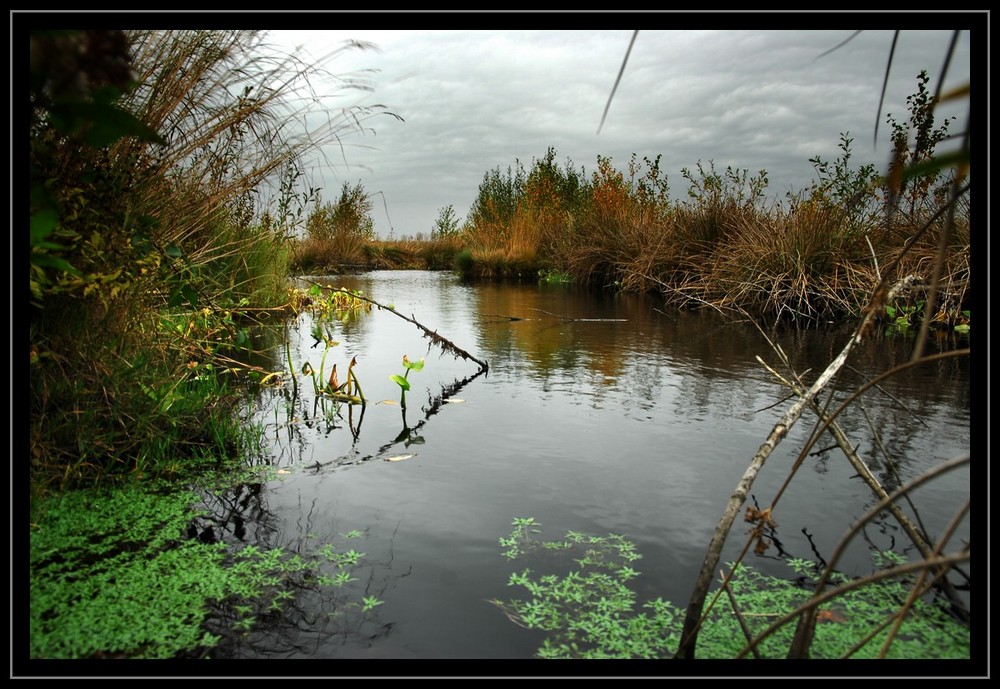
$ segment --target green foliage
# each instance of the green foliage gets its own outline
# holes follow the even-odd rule
[[[37,31],[31,33],[30,98],[32,113],[31,128],[30,205],[31,290],[36,307],[42,304],[44,292],[52,290],[62,277],[83,278],[83,273],[71,264],[73,249],[82,236],[77,232],[62,223],[72,211],[63,207],[54,166],[66,163],[66,151],[76,151],[78,155],[100,159],[97,152],[127,136],[158,144],[165,143],[155,131],[122,107],[122,95],[133,87],[128,40],[123,31],[107,31]],[[105,276],[90,276],[92,280],[109,279]]]
[[[576,212],[581,208],[586,199],[588,191],[586,178],[582,170],[577,172],[570,159],[561,167],[555,162],[556,150],[550,146],[542,158],[534,161],[523,187],[524,195],[521,201],[523,211],[566,213]]]
[[[319,241],[332,241],[344,236],[352,236],[367,240],[374,240],[374,222],[371,215],[373,204],[360,181],[353,186],[344,181],[338,202],[323,204],[317,199],[316,207],[309,216],[306,225],[308,238]]]
[[[371,303],[364,299],[362,291],[353,291],[346,288],[335,288],[329,284],[324,288],[317,284],[312,284],[307,291],[296,287],[288,289],[289,305],[292,310],[296,314],[306,310],[313,314],[321,321],[335,320],[345,322],[352,320],[358,314],[371,311]]]
[[[455,237],[460,233],[460,224],[452,204],[439,209],[439,214],[431,231],[431,240]]]
[[[617,535],[594,537],[570,531],[563,540],[549,542],[532,540],[540,525],[532,518],[518,518],[509,537],[499,539],[508,559],[540,557],[549,552],[563,561],[574,561],[576,566],[565,574],[535,574],[530,568],[511,574],[509,585],[523,587],[528,593],[527,598],[491,601],[519,626],[549,632],[538,652],[540,658],[661,658],[669,655],[669,650],[677,645],[682,616],[680,611],[658,598],[641,606],[648,612],[635,612],[636,596],[626,583],[639,574],[630,565],[640,558],[632,543]]]
[[[504,175],[499,166],[486,173],[479,186],[477,196],[470,209],[468,218],[473,227],[507,226],[513,221],[524,192],[526,174],[523,165],[517,161],[514,167],[508,167]]]
[[[891,305],[886,305],[885,310],[891,326],[905,332],[910,327],[916,324],[917,320],[923,313],[925,300],[917,300],[914,304],[897,306]]]
[[[374,596],[364,596],[362,603],[362,609],[365,613],[372,610],[383,603],[383,601]]]
[[[472,276],[474,265],[474,259],[471,250],[466,248],[455,254],[453,264],[455,272],[464,278],[468,278]]]
[[[699,207],[711,210],[717,208],[724,203],[731,202],[740,207],[751,206],[763,199],[768,183],[767,170],[761,170],[755,175],[751,176],[748,170],[728,166],[722,174],[715,169],[714,161],[709,161],[707,167],[699,160],[694,171],[686,167],[681,169],[682,176],[690,182],[687,194]]]
[[[454,270],[456,256],[462,249],[464,245],[464,237],[467,228],[463,226],[451,236],[446,238],[435,238],[427,242],[416,242],[418,246],[412,254],[420,260],[415,265],[430,270]]]
[[[31,541],[30,636],[30,658],[85,658],[105,654],[125,654],[139,657],[166,658],[188,648],[213,645],[217,641],[200,628],[207,613],[206,599],[224,596],[235,583],[223,574],[223,550],[183,539],[191,496],[157,498],[134,490],[109,496],[79,492],[55,498],[33,530]]]
[[[910,580],[882,579],[845,593],[820,607],[815,637],[811,649],[811,657],[821,659],[849,658],[866,659],[878,658],[888,635],[888,627],[878,627],[895,615],[909,593]],[[918,599],[884,657],[890,659],[961,659],[970,657],[970,631],[947,613],[945,607],[924,599]],[[804,590],[784,580],[766,576],[742,565],[729,584],[753,636],[762,633],[772,621],[801,605],[809,599],[817,575],[815,567],[793,569],[808,580]],[[784,657],[795,630],[794,620],[767,639],[759,650],[765,657]],[[707,637],[699,642],[732,649],[732,638],[740,633],[731,619],[727,629],[730,636],[727,644],[725,619],[713,618],[713,625],[706,627]],[[873,552],[873,559],[880,570],[905,561],[905,557],[893,552]],[[840,575],[834,577],[834,584],[848,584],[847,578]]]
[[[549,270],[543,269],[538,272],[540,282],[548,284],[564,284],[573,282],[573,277],[567,273],[554,270]]]
[[[288,160],[282,170],[279,179],[280,190],[275,215],[275,220],[279,228],[284,228],[287,237],[297,235],[298,228],[306,209],[310,203],[318,203],[320,188],[311,187],[300,191],[298,184],[303,175],[297,160]]]
[[[903,200],[911,216],[929,200],[939,204],[946,195],[946,185],[936,186],[942,174],[938,166],[926,166],[925,164],[934,160],[936,146],[947,137],[950,120],[945,118],[940,127],[935,128],[935,108],[937,104],[927,88],[929,77],[925,69],[917,77],[917,91],[906,98],[909,115],[907,124],[900,122],[889,112],[886,119],[891,128],[892,152],[892,167],[886,180],[886,194],[889,199]],[[914,170],[922,170],[921,174],[913,174]],[[909,174],[904,174],[904,170],[910,170]]]
[[[631,565],[641,557],[631,542],[616,534],[598,537],[570,531],[561,541],[539,541],[540,525],[533,518],[516,518],[510,536],[498,539],[507,559],[524,559],[549,567],[548,573],[537,573],[528,567],[511,575],[509,585],[525,589],[525,597],[492,601],[517,625],[549,633],[538,652],[540,658],[669,658],[677,650],[685,612],[671,603],[658,598],[640,605],[627,583],[640,575]],[[894,613],[908,595],[907,581],[884,579],[844,593],[822,607],[811,654],[816,658],[877,658],[888,633],[885,629],[869,634]],[[914,659],[969,658],[970,631],[950,617],[942,607],[927,600],[918,600],[885,657]],[[752,638],[762,633],[770,623],[809,601],[810,587],[766,575],[742,565],[727,583]],[[710,610],[699,635],[699,657],[732,659],[742,652],[748,641],[724,593]],[[758,645],[757,653],[766,658],[784,658],[795,629],[794,620]],[[811,561],[791,559],[787,565],[801,579],[816,581],[817,569]],[[887,567],[899,562],[902,556],[889,552],[872,554],[878,567]]]
[[[256,451],[259,443],[254,426],[241,423],[234,409],[235,362],[221,366],[243,337],[242,351],[251,346],[249,334],[235,325],[232,313],[218,314],[206,308],[192,316],[176,313],[145,325],[146,347],[125,343],[106,332],[79,333],[78,352],[96,351],[94,357],[75,362],[74,376],[64,376],[65,353],[62,348],[33,343],[31,452],[33,479],[43,484],[56,481],[65,486],[101,481],[146,480],[158,475],[198,470],[205,464]]]
[[[629,184],[632,194],[639,205],[646,208],[653,208],[664,212],[670,207],[669,184],[667,176],[662,173],[660,166],[662,155],[657,155],[654,160],[644,156],[641,165],[634,153],[629,161]]]
[[[40,32],[31,36],[30,231],[32,471],[81,481],[158,463],[155,458],[201,456],[202,438],[219,436],[227,407],[205,393],[190,372],[221,374],[241,367],[253,378],[270,374],[251,365],[251,319],[284,302],[291,255],[288,240],[317,189],[300,192],[299,154],[360,125],[361,119],[382,109],[345,109],[322,131],[287,137],[288,99],[316,70],[292,56],[275,56],[253,31],[136,31]],[[160,328],[160,316],[195,322],[203,310],[230,314],[210,334]],[[190,393],[192,402],[219,411],[191,417],[175,397]],[[281,192],[275,214],[261,200],[275,177]],[[365,211],[359,188],[346,190],[348,211]],[[369,233],[371,224],[359,215],[354,226]]]
[[[354,292],[345,288],[335,289],[329,284],[325,290],[316,283],[307,290],[293,288],[289,290],[291,308],[296,314],[303,310],[309,310],[315,317],[311,332],[315,346],[323,343],[324,347],[318,371],[308,361],[302,365],[302,373],[311,377],[314,392],[322,405],[328,397],[336,402],[365,405],[365,399],[356,373],[357,357],[353,357],[348,364],[343,382],[339,378],[335,363],[327,377],[326,364],[328,353],[340,343],[334,339],[331,328],[335,321],[346,323],[371,310],[371,303],[361,298],[360,291]],[[297,374],[292,365],[289,351],[288,356],[288,371],[294,382]]]
[[[367,260],[371,261],[376,250],[375,245],[374,221],[371,215],[372,203],[369,196],[360,182],[353,186],[344,182],[340,196],[335,203],[324,203],[317,193],[314,207],[305,221],[306,237],[296,242],[296,249],[292,264],[297,270],[321,270],[332,271],[344,265],[357,265]]]
[[[296,588],[323,586],[339,587],[351,580],[350,572],[364,555],[353,550],[340,553],[327,542],[312,557],[286,553],[281,549],[263,549],[250,545],[232,550],[223,543],[206,544],[184,535],[196,513],[197,495],[185,492],[155,492],[134,487],[114,491],[75,491],[47,498],[34,506],[30,545],[30,657],[39,659],[117,657],[166,659],[182,655],[207,655],[222,637],[209,631],[208,622],[221,606],[231,609],[233,630],[251,631],[265,613],[274,614],[294,601]],[[323,561],[334,564],[337,575],[319,574]],[[365,612],[381,602],[368,596],[363,602]]]
[[[851,231],[871,229],[875,220],[878,175],[874,166],[870,164],[854,169],[850,162],[852,155],[851,146],[854,140],[845,133],[840,133],[840,156],[832,162],[823,161],[818,155],[808,160],[815,170],[817,178],[810,189],[810,197],[813,201],[845,211],[847,231]]]

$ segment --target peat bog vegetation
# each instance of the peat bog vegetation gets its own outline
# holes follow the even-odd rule
[[[914,484],[886,493],[848,443],[821,394],[834,386],[853,342],[888,330],[914,341],[913,367],[943,356],[966,356],[973,318],[968,131],[957,131],[958,153],[937,154],[957,123],[935,120],[935,103],[969,93],[936,94],[929,74],[916,75],[907,118],[887,117],[892,156],[886,171],[852,164],[852,138],[843,133],[837,160],[815,159],[812,186],[781,200],[767,197],[767,174],[697,162],[683,171],[684,201],[674,201],[658,157],[599,158],[590,173],[550,149],[529,163],[486,171],[467,219],[446,206],[427,236],[385,241],[372,233],[372,199],[360,184],[346,184],[331,198],[303,185],[301,154],[390,112],[377,108],[346,110],[320,131],[295,132],[287,114],[318,68],[269,49],[265,36],[243,31],[38,31],[24,37],[30,48],[30,440],[15,492],[30,498],[28,533],[28,606],[13,629],[17,659],[210,658],[259,626],[281,619],[302,595],[329,614],[362,617],[381,604],[377,597],[340,593],[364,555],[351,545],[356,532],[314,542],[309,555],[222,543],[199,518],[204,491],[252,490],[274,474],[259,460],[261,430],[246,420],[244,400],[259,387],[310,385],[333,412],[365,406],[364,390],[352,366],[339,372],[322,358],[315,371],[273,366],[285,324],[307,310],[323,316],[388,306],[334,287],[291,288],[291,276],[371,268],[451,270],[470,280],[570,281],[593,289],[655,293],[665,309],[711,308],[753,324],[764,335],[780,328],[856,323],[855,338],[811,383],[786,370],[790,409],[749,466],[721,519],[690,602],[660,600],[638,611],[629,584],[639,552],[621,536],[575,533],[543,540],[532,517],[512,514],[513,532],[500,543],[511,561],[559,552],[579,565],[567,575],[520,568],[510,579],[526,596],[492,602],[516,624],[548,632],[539,657],[718,658],[971,658],[968,603],[969,544],[928,532],[902,510]],[[721,545],[739,513],[755,532],[746,547],[766,547],[773,506],[744,509],[748,490],[769,452],[806,410],[820,420],[803,458],[822,434],[835,439],[920,557],[875,551],[872,577],[844,580],[832,562],[789,561],[789,579],[766,578],[740,562],[717,563]],[[402,369],[380,372],[399,384],[401,405],[423,361],[403,358]],[[964,349],[924,357],[923,342],[957,333]],[[316,344],[335,347],[332,332],[317,327]]]

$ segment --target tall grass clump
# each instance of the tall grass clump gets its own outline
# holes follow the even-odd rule
[[[624,289],[637,289],[644,272],[653,264],[670,263],[674,256],[674,246],[670,241],[669,215],[671,206],[667,178],[661,174],[659,156],[654,161],[646,158],[640,163],[634,154],[629,162],[628,175],[615,168],[610,158],[599,156],[584,198],[573,219],[572,231],[565,239],[561,253],[565,256],[565,271],[579,281],[603,286],[614,285]]]
[[[773,318],[814,322],[854,311],[870,285],[867,279],[852,280],[851,266],[865,263],[868,251],[863,244],[840,232],[842,216],[837,210],[807,201],[797,205],[787,214],[774,211],[770,213],[752,212],[730,216],[731,230],[713,253],[705,259],[701,288],[696,293],[701,301],[725,307],[768,314]]]
[[[31,35],[30,179],[31,183],[31,470],[36,481],[66,484],[141,473],[159,458],[228,453],[241,436],[219,437],[231,410],[225,400],[233,360],[217,357],[251,346],[249,311],[281,305],[290,257],[287,242],[292,215],[287,207],[268,214],[259,200],[283,172],[298,165],[302,155],[352,129],[377,110],[343,111],[321,130],[305,130],[296,122],[301,94],[318,68],[270,48],[260,32],[234,31],[127,31],[36,32]]]
[[[526,175],[523,164],[516,160],[515,167],[508,167],[505,174],[498,167],[485,174],[469,213],[468,257],[464,259],[470,265],[465,274],[483,277],[499,277],[508,275],[506,264],[526,255],[533,259],[537,249],[536,236],[522,223],[518,223],[518,213],[524,194]]]
[[[422,243],[416,252],[423,266],[430,270],[449,270],[454,269],[457,255],[463,250],[465,243],[460,235],[433,237],[430,240]]]
[[[886,181],[869,165],[854,168],[850,163],[852,138],[841,134],[841,155],[831,162],[811,158],[817,176],[810,189],[788,197],[787,204],[767,203],[763,195],[766,173],[748,179],[746,173],[729,169],[722,176],[698,166],[699,175],[684,171],[692,182],[689,201],[674,212],[674,241],[688,261],[684,273],[655,276],[667,301],[681,306],[700,305],[734,309],[778,322],[817,323],[858,315],[868,302],[871,290],[884,277],[882,269],[892,265],[896,281],[909,274],[919,274],[933,257],[944,219],[932,220],[931,208],[916,215],[893,215],[887,212]],[[956,283],[968,277],[968,246],[960,229],[951,235],[948,265]],[[967,215],[957,226],[968,229]]]

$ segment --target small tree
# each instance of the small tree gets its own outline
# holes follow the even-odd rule
[[[524,187],[526,180],[526,173],[522,164],[518,160],[514,168],[508,167],[505,176],[498,167],[487,173],[480,185],[477,196],[470,210],[468,220],[473,227],[479,228],[492,225],[503,227],[512,222],[524,194]]]
[[[853,230],[859,228],[864,229],[872,222],[875,211],[871,204],[877,197],[877,182],[879,176],[874,165],[868,164],[855,168],[851,164],[853,139],[846,133],[840,133],[840,147],[841,155],[832,162],[824,161],[818,155],[808,160],[814,167],[817,177],[810,189],[810,199],[814,202],[839,208],[847,213],[847,230]]]
[[[950,119],[944,119],[940,127],[936,128],[934,114],[936,101],[927,88],[929,77],[925,69],[917,77],[919,91],[907,97],[907,105],[910,113],[908,123],[898,122],[890,112],[887,116],[887,123],[891,126],[893,143],[892,162],[888,182],[887,198],[906,201],[911,215],[932,195],[935,183],[939,181],[940,173],[932,167],[921,174],[906,178],[903,173],[907,168],[912,169],[933,159],[936,146],[947,136]]]
[[[311,239],[326,241],[338,235],[354,235],[369,240],[374,239],[374,222],[371,215],[373,205],[363,186],[360,182],[353,186],[344,181],[339,200],[334,204],[322,204],[317,197],[317,207],[310,215],[307,221],[307,233]]]
[[[460,226],[458,218],[454,210],[453,205],[449,204],[450,205],[440,208],[438,217],[431,232],[431,239],[442,239],[456,236],[460,230]]]

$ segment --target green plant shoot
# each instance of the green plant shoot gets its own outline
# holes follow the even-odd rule
[[[407,355],[403,355],[402,363],[405,369],[404,375],[393,374],[388,377],[400,386],[401,392],[400,406],[405,411],[406,407],[405,398],[405,394],[410,388],[410,384],[408,380],[408,375],[410,371],[421,371],[424,365],[424,358],[414,362],[410,361]]]

